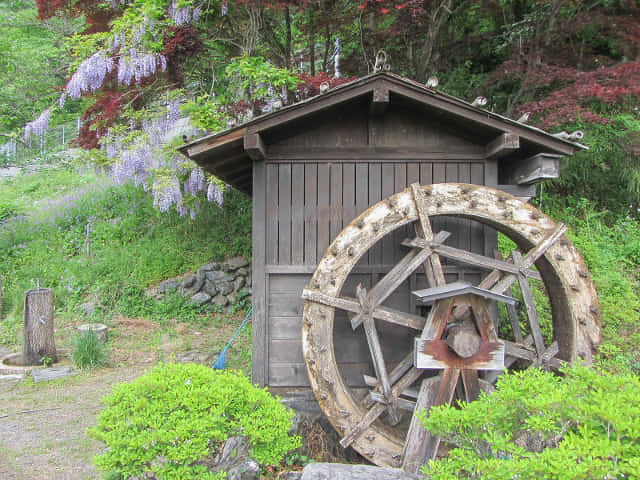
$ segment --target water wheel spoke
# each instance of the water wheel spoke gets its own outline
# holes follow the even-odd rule
[[[421,265],[433,254],[431,248],[424,248],[422,249],[413,249],[404,256],[402,260],[395,265],[369,292],[369,303],[374,307],[380,304],[385,300]],[[351,320],[352,327],[354,330],[362,323],[363,319],[361,314],[356,314]],[[449,232],[444,232],[447,236]]]
[[[373,318],[378,319],[416,330],[423,330],[425,323],[425,317],[403,312],[388,307],[378,306],[371,313]],[[343,310],[352,313],[358,314],[362,313],[359,301],[353,298],[347,297],[336,297],[311,289],[304,289],[302,295],[303,299]]]
[[[419,221],[415,228],[416,234],[427,242],[433,241],[435,237],[432,229],[430,219],[427,213],[427,201],[424,191],[417,182],[411,185],[412,193],[416,209],[418,213]],[[438,254],[432,254],[423,264],[424,269],[428,285],[432,287],[446,284],[446,280],[444,274],[439,258]]]
[[[405,239],[401,245],[416,248],[429,248],[440,256],[447,258],[456,262],[487,270],[496,270],[500,272],[510,273],[514,274],[523,273],[526,277],[538,280],[543,280],[539,272],[529,268],[523,269],[513,263],[500,259],[489,257],[446,245],[436,239],[434,241],[428,242],[421,238]]]
[[[408,371],[413,367],[413,352],[409,352],[389,373],[389,380],[392,385],[395,385],[405,374]],[[367,375],[364,375],[364,380],[366,385],[373,389],[372,393],[380,393],[380,385],[377,378],[371,377]],[[370,408],[374,399],[366,397],[365,402],[365,407]],[[401,394],[405,392],[404,391],[399,393]]]
[[[365,289],[360,285],[357,286],[357,294],[361,307],[363,320],[363,324],[370,353],[376,375],[379,381],[383,396],[387,401],[387,408],[392,424],[396,424],[400,421],[400,417],[397,408],[395,399],[392,395],[391,388],[391,384],[384,359],[378,334],[375,326],[375,322],[371,314],[372,307],[369,301],[369,297]]]
[[[560,223],[556,228],[522,258],[520,265],[520,269],[528,269],[563,235],[567,228],[564,224]],[[490,272],[477,286],[484,289],[489,289],[497,293],[503,293],[517,281],[517,274],[510,274],[503,275],[501,271],[496,269]],[[454,315],[456,319],[462,318],[467,310],[467,306],[461,305],[454,310]]]
[[[542,355],[546,349],[537,314],[532,293],[527,279],[522,274],[518,274],[517,276],[526,312],[538,357],[542,356]],[[523,265],[523,260],[520,253],[517,251],[513,251],[512,256],[516,264]]]
[[[339,443],[345,448],[352,444],[365,430],[370,427],[386,409],[386,405],[380,403],[376,403],[373,407],[369,409],[359,422],[349,431],[345,435]],[[423,375],[424,371],[413,367],[392,387],[392,395],[396,398],[405,390]]]

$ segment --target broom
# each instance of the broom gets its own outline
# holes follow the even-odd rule
[[[253,309],[251,308],[238,328],[234,334],[226,345],[221,352],[219,356],[211,367],[215,370],[221,370],[225,368],[225,355],[228,348],[232,343],[241,330],[245,324],[247,320],[251,315]]]

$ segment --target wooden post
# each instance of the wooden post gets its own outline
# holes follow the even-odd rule
[[[23,365],[30,365],[42,364],[43,357],[48,357],[54,364],[57,360],[54,333],[53,294],[52,289],[36,289],[25,292],[24,317],[23,348]]]

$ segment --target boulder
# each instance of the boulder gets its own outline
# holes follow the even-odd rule
[[[293,471],[289,471],[287,472],[281,472],[278,477],[278,480],[300,480],[301,478],[302,473],[301,472]]]
[[[200,291],[204,285],[205,279],[206,281],[205,272],[201,270],[198,270],[196,274],[196,279],[194,283],[189,290],[195,293]]]
[[[230,293],[232,294],[227,295],[227,299],[228,303],[232,305],[233,304],[237,301],[237,297],[235,293]]]
[[[179,286],[179,282],[177,280],[173,279],[169,279],[162,282],[158,285],[156,289],[158,293],[163,294],[173,291],[177,290]]]
[[[250,271],[246,279],[246,285],[250,287],[251,285],[252,287],[252,274]]]
[[[189,288],[193,286],[195,284],[196,280],[196,275],[192,274],[187,274],[183,279],[181,283],[181,287],[184,288]]]
[[[233,291],[236,292],[240,290],[245,284],[246,280],[244,276],[239,276],[234,280],[233,287]]]
[[[240,267],[236,272],[236,274],[240,276],[245,276],[245,278],[248,274],[249,273],[247,269],[243,267]]]
[[[227,305],[228,301],[226,296],[222,294],[218,294],[213,298],[212,303],[223,307]]]
[[[234,277],[228,273],[220,271],[213,271],[209,272],[206,272],[206,279],[213,283],[217,284],[219,282],[233,282]]]
[[[212,297],[208,294],[204,292],[199,292],[194,295],[190,298],[190,302],[195,305],[201,305],[210,301]]]
[[[234,290],[234,283],[230,281],[226,281],[224,282],[218,282],[216,285],[218,292],[222,294],[223,295],[227,295],[233,292]]]
[[[211,468],[212,472],[227,471],[227,480],[255,480],[259,478],[259,465],[250,457],[248,440],[244,437],[238,436],[233,436],[225,440],[213,461]]]
[[[355,464],[311,463],[304,468],[302,473],[301,480],[333,480],[337,479],[346,480],[417,480],[422,478],[421,476],[409,474],[400,469],[386,468]]]
[[[212,262],[214,263],[210,263],[202,265],[199,269],[205,272],[218,270],[220,269],[220,265],[218,263]]]
[[[206,279],[203,289],[203,291],[210,295],[211,297],[215,296],[218,292],[218,289],[217,289],[215,284],[207,280]]]
[[[260,478],[260,467],[258,463],[253,460],[249,459],[230,469],[227,473],[227,480],[256,480]]]
[[[225,262],[225,265],[231,270],[236,270],[240,268],[248,266],[249,264],[248,260],[242,257],[235,257]]]

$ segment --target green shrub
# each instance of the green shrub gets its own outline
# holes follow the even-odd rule
[[[74,364],[79,368],[84,369],[105,366],[108,362],[108,356],[104,345],[93,331],[89,330],[78,334],[72,340],[73,347],[71,357]]]
[[[640,466],[640,379],[631,373],[615,375],[600,370],[576,366],[566,369],[564,378],[536,369],[502,376],[493,395],[482,395],[477,401],[457,407],[433,407],[428,417],[422,416],[422,422],[426,429],[454,445],[448,457],[432,461],[422,469],[432,480],[458,478],[507,479],[592,479],[637,478]]]
[[[117,474],[124,478],[144,478],[180,480],[194,479],[209,480],[216,477],[207,470],[206,463],[226,438],[233,435],[243,435],[249,438],[253,458],[263,464],[277,464],[287,452],[299,446],[299,438],[288,434],[292,413],[264,389],[255,388],[247,378],[231,371],[216,371],[205,366],[192,364],[185,365],[168,363],[158,365],[154,369],[131,382],[118,385],[103,401],[107,407],[99,413],[96,426],[89,429],[88,433],[108,446],[105,452],[95,457],[94,461],[99,469],[108,474]]]

